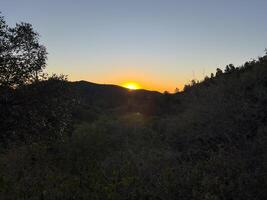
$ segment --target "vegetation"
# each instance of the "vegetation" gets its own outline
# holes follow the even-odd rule
[[[129,91],[118,86],[93,84],[86,82],[68,82],[65,76],[44,76],[42,71],[45,67],[46,55],[45,48],[39,44],[37,35],[28,24],[21,24],[9,29],[1,17],[0,32],[0,162],[0,199],[114,199],[146,199],[217,200],[253,200],[266,200],[267,194],[267,55],[246,63],[238,68],[228,64],[224,71],[217,69],[217,73],[200,82],[194,81],[184,87],[184,91],[175,94],[152,92],[143,90]],[[33,43],[28,52],[23,48]]]

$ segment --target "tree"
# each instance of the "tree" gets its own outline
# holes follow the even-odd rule
[[[214,78],[214,74],[212,72],[210,78],[213,79]]]
[[[30,143],[42,140],[48,141],[56,139],[62,139],[71,131],[71,118],[72,100],[70,96],[70,88],[68,85],[66,76],[62,75],[55,75],[49,76],[42,72],[46,65],[47,55],[45,47],[39,44],[39,35],[33,30],[32,25],[25,23],[16,24],[14,28],[9,28],[3,17],[0,15],[0,146],[6,147],[12,143],[19,141],[20,142]]]
[[[46,65],[47,55],[46,49],[43,45],[39,44],[39,37],[38,33],[34,31],[32,25],[27,23],[21,23],[16,25],[15,27],[11,28],[5,23],[4,17],[0,16],[0,86],[12,87],[12,88],[36,81],[40,76],[42,72]]]
[[[216,77],[217,77],[223,74],[223,71],[219,68],[217,68],[216,71]]]
[[[226,66],[224,72],[226,73],[230,73],[234,71],[235,69],[234,65],[232,64],[230,64]]]

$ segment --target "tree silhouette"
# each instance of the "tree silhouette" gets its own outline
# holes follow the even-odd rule
[[[234,71],[235,69],[234,65],[232,64],[230,64],[226,66],[224,72],[226,73],[230,73]]]
[[[216,71],[216,77],[217,77],[223,74],[223,71],[219,68],[217,68]]]
[[[3,16],[0,16],[0,86],[15,87],[30,83],[37,80],[45,67],[47,58],[47,54],[46,49],[43,45],[39,44],[39,37],[38,33],[34,31],[31,24],[25,23],[16,24],[15,27],[11,28],[7,25],[5,21]]]

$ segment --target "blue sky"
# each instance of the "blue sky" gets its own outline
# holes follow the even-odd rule
[[[193,0],[71,0],[0,0],[0,10],[12,27],[16,22],[22,21],[31,23],[41,36],[41,42],[46,46],[49,53],[47,71],[61,73],[69,75],[70,80],[86,80],[94,82],[120,84],[129,81],[135,81],[145,88],[163,91],[167,90],[172,91],[177,87],[181,87],[191,79],[202,79],[204,74],[210,74],[218,67],[223,68],[227,64],[231,63],[239,65],[246,61],[264,54],[264,50],[267,46],[267,0],[261,0]]]

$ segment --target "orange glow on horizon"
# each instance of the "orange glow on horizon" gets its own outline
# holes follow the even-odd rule
[[[132,90],[141,89],[141,87],[138,83],[134,82],[127,82],[122,85],[122,86],[128,89]]]
[[[71,74],[70,79],[72,81],[76,81],[83,80],[96,83],[103,84],[112,84],[121,86],[132,90],[137,89],[143,89],[153,91],[158,91],[163,93],[165,91],[172,93],[176,90],[174,89],[178,87],[181,92],[183,89],[184,83],[187,83],[187,81],[182,79],[181,81],[173,81],[162,79],[158,79],[153,77],[145,76],[141,74],[130,73],[132,74],[126,73],[121,74],[119,73],[111,73],[105,76],[97,77],[99,76],[90,77],[84,73],[81,77],[81,74],[77,74],[73,72],[74,73],[68,73]],[[134,83],[138,85],[136,86],[132,86],[128,87],[126,86],[130,83]]]

